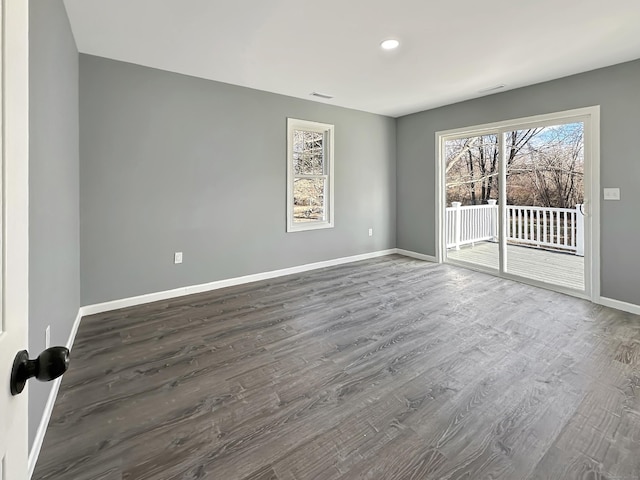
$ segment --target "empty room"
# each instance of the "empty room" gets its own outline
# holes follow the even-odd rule
[[[640,1],[630,0],[444,2],[197,0],[2,0],[2,164],[0,368],[0,480],[213,480],[640,479],[640,237],[640,214],[633,194],[640,179],[639,129],[640,97]]]

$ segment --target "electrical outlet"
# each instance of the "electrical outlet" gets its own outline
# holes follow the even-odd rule
[[[604,188],[603,190],[603,194],[604,200],[620,200],[620,189],[618,188]]]
[[[174,255],[174,264],[181,264],[183,260],[183,252],[175,252]]]
[[[370,237],[373,236],[373,228],[369,228],[368,233],[368,234]]]
[[[45,330],[45,349],[47,349],[49,348],[51,343],[50,334],[50,325],[48,325]]]

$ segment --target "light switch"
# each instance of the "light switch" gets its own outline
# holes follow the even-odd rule
[[[604,196],[604,200],[620,200],[620,189],[618,188],[604,188],[603,191]]]

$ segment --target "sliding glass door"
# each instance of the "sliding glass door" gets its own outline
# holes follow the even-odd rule
[[[591,296],[593,279],[594,213],[590,199],[597,190],[597,171],[593,168],[594,118],[598,113],[596,108],[577,111],[438,133],[440,182],[439,205],[439,247],[442,260],[582,296]]]
[[[579,291],[585,291],[584,246],[584,124],[581,120],[568,123],[556,124],[505,132],[506,148],[505,240],[507,244],[506,253],[505,271],[514,275]]]
[[[499,270],[499,227],[498,204],[500,179],[499,172],[499,154],[498,133],[489,132],[485,134],[446,139],[444,143],[444,158],[446,181],[445,197],[446,243],[446,257],[493,270]]]

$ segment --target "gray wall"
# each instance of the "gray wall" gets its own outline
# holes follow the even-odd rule
[[[29,348],[32,357],[39,354],[45,347],[45,327],[51,325],[51,345],[65,345],[78,310],[80,300],[79,271],[79,153],[78,100],[78,54],[62,0],[30,0],[30,240],[29,295],[30,299]],[[51,385],[38,382],[29,382],[29,441],[31,446],[40,422]]]
[[[640,217],[636,192],[640,175],[640,155],[637,142],[640,120],[640,60],[515,90],[407,116],[397,119],[397,235],[398,247],[428,255],[435,255],[435,164],[435,132],[450,129],[595,105],[601,105],[601,187],[621,187],[621,202],[601,201],[601,290],[603,296],[640,305],[640,291],[637,280],[640,269],[640,256],[635,253],[640,241]]]
[[[395,119],[181,75],[92,56],[80,55],[80,134],[81,300],[84,305],[395,247],[395,150]],[[286,233],[286,117],[298,118],[335,124],[335,229]],[[173,252],[184,251],[184,264],[173,265]],[[368,227],[374,228],[374,237],[368,237]]]

